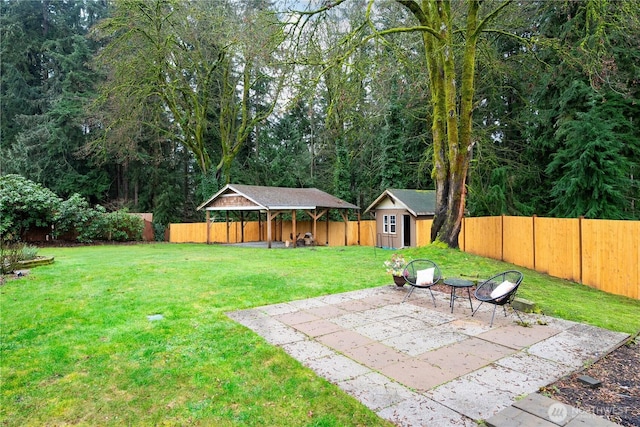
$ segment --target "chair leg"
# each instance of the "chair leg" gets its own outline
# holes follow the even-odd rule
[[[492,316],[490,324],[490,329],[492,326],[492,324],[494,319],[495,313],[497,306],[498,305],[494,304],[494,309],[492,313]]]
[[[434,305],[434,307],[437,307],[436,302],[435,296],[434,295],[430,287],[428,288],[431,294]]]
[[[474,316],[477,311],[478,311],[480,307],[483,303],[485,301],[481,301],[480,303],[472,313],[472,317]]]
[[[409,292],[407,293],[402,301],[403,304],[408,298],[409,298],[413,291],[414,291],[415,287],[411,286]]]
[[[524,323],[524,322],[520,315],[518,310],[516,309],[511,305],[510,305],[512,309],[513,309],[517,316],[520,321],[520,323]]]

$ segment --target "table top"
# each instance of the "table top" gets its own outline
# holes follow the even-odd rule
[[[443,283],[450,286],[455,287],[470,287],[474,285],[474,282],[472,281],[460,278],[446,278],[448,279],[444,279]]]

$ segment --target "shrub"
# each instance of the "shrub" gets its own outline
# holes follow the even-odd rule
[[[62,202],[55,218],[56,222],[56,236],[58,237],[67,233],[73,234],[78,241],[84,243],[90,243],[96,241],[120,241],[141,240],[145,222],[140,218],[130,214],[125,210],[107,213],[105,208],[99,205],[94,208],[90,207],[87,201],[78,194],[74,194],[68,199]]]
[[[144,227],[144,220],[137,216],[129,214],[127,210],[120,210],[105,215],[103,219],[104,225],[104,233],[105,240],[122,241],[134,241],[141,240],[142,238]]]
[[[53,222],[53,217],[62,202],[60,198],[48,189],[19,175],[10,174],[0,176],[0,236],[6,240],[18,240],[23,233],[31,227],[49,227]]]

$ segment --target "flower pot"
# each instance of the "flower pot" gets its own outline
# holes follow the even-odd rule
[[[404,277],[402,276],[393,276],[394,282],[398,287],[400,287],[404,286],[406,282]]]

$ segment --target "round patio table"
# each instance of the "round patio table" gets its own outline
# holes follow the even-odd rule
[[[470,304],[471,309],[473,313],[473,307],[470,292],[470,287],[474,286],[474,282],[465,279],[457,278],[448,278],[443,281],[443,283],[451,287],[451,292],[450,301],[451,313],[453,313],[455,299],[462,298],[464,296],[458,296],[456,292],[458,288],[466,288],[468,293],[468,297]]]

